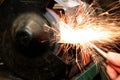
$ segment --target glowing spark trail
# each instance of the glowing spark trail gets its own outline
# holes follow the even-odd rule
[[[92,26],[92,22],[91,24],[84,25],[86,24],[82,25],[83,26],[84,26],[83,28],[75,29],[71,27],[71,26],[64,23],[65,22],[61,22],[59,23],[60,25],[60,39],[62,39],[58,42],[63,43],[71,43],[75,44],[80,43],[80,44],[85,43],[96,41],[107,42],[111,40],[112,40],[113,36],[117,37],[118,36],[120,35],[116,35],[118,34],[120,34],[120,32],[119,32],[116,30],[114,30],[118,32],[118,33],[116,34],[114,33],[109,29],[102,25],[95,25],[97,26],[93,25]],[[105,25],[108,26],[110,27],[110,25]],[[80,27],[81,27],[81,26],[77,26]]]
[[[93,3],[90,5],[86,4],[79,0],[79,7],[78,5],[72,8],[72,9],[65,5],[64,2],[60,2],[63,0],[57,0],[55,1],[59,1],[59,3],[65,6],[66,9],[66,6],[68,10],[66,10],[65,15],[63,15],[64,18],[61,17],[61,21],[58,22],[59,28],[58,26],[59,32],[56,36],[58,37],[59,36],[60,38],[59,43],[70,44],[72,44],[73,45],[69,47],[73,47],[76,46],[76,57],[76,62],[80,68],[81,63],[79,63],[79,55],[82,55],[80,56],[85,57],[86,53],[88,55],[94,56],[92,55],[99,55],[94,51],[96,50],[102,54],[104,58],[106,56],[105,52],[101,50],[101,49],[108,51],[110,50],[108,49],[106,50],[106,48],[101,46],[109,45],[108,44],[112,46],[116,44],[120,44],[118,42],[120,38],[120,27],[119,20],[120,20],[119,16],[114,13],[109,14],[109,12],[102,12],[100,8],[100,11],[99,8],[94,8],[91,6],[95,4]],[[115,8],[113,6],[113,10],[114,9],[120,8],[119,2],[116,8],[116,5]],[[91,58],[95,59],[93,58],[97,59],[98,57],[96,58],[95,56]],[[102,49],[97,48],[99,47]],[[99,61],[99,60],[100,59],[96,60]]]
[[[95,49],[105,58],[107,57],[106,52],[103,51],[93,44],[92,43],[88,43]]]

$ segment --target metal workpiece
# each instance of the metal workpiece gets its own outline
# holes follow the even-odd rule
[[[32,53],[38,51],[44,52],[49,51],[49,49],[53,46],[52,43],[52,39],[54,38],[53,34],[54,34],[52,30],[51,29],[51,25],[49,25],[48,21],[42,16],[35,13],[27,13],[23,14],[20,14],[22,15],[17,17],[19,18],[15,18],[17,19],[13,22],[13,25],[11,29],[12,35],[13,40],[16,46],[16,48],[20,49],[20,52],[22,47],[23,52],[27,50],[27,48],[29,53],[30,51],[29,56],[32,51]]]
[[[56,53],[58,44],[54,42],[54,34],[52,29],[51,28],[56,26],[52,24],[56,22],[54,16],[51,15],[50,12],[47,12],[46,7],[49,1],[47,0],[6,0],[1,4],[0,11],[0,17],[1,15],[0,22],[1,20],[0,26],[0,30],[2,33],[2,42],[1,40],[2,45],[0,45],[1,50],[0,51],[1,58],[2,60],[7,71],[12,75],[11,73],[16,74],[13,76],[16,76],[20,78],[20,80],[57,80],[61,79],[65,76],[66,70],[66,64],[58,57],[54,54]],[[48,21],[47,17],[49,17],[46,15],[48,15],[52,16]],[[53,19],[50,21],[51,18],[54,18],[54,19]],[[51,23],[52,20],[53,23]]]
[[[28,53],[29,53],[29,55],[33,56],[32,54],[35,52],[40,51],[42,53],[43,51],[43,53],[48,51],[49,53],[49,50],[53,49],[54,45],[55,44],[53,40],[54,36],[54,34],[51,28],[54,25],[49,21],[51,20],[47,20],[47,16],[46,18],[45,13],[47,13],[46,6],[48,5],[49,1],[47,0],[14,0],[8,1],[10,0],[5,0],[1,5],[0,10],[0,14],[1,18],[0,19],[1,23],[0,24],[0,28],[1,32],[3,32],[5,37],[2,39],[4,40],[3,43],[3,45],[8,33],[10,38],[11,36],[12,44],[14,44],[15,48],[23,53],[23,52]],[[56,22],[53,18],[52,22]],[[41,4],[45,4],[45,6],[43,5],[39,5]],[[35,53],[38,54],[35,56],[38,56],[39,53]],[[50,13],[46,14],[49,15],[49,14]],[[50,16],[52,16],[51,14]],[[10,43],[10,40],[9,41]],[[26,51],[28,52],[25,52]]]

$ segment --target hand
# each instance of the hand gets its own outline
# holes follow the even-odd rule
[[[112,80],[120,80],[120,71],[119,73],[120,69],[120,54],[112,52],[109,52],[107,55],[107,61],[108,59],[107,63],[106,70],[108,74],[111,79]]]

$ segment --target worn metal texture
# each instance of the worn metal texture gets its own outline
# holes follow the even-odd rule
[[[8,71],[9,73],[9,71],[18,76],[22,79],[25,80],[58,80],[64,77],[66,69],[66,64],[58,58],[58,57],[54,55],[54,49],[55,45],[53,44],[49,44],[49,41],[52,35],[48,30],[48,32],[44,32],[47,30],[44,30],[45,24],[49,26],[50,26],[49,21],[44,17],[45,9],[49,1],[47,0],[5,0],[0,6],[0,30],[2,39],[1,41],[0,50],[1,56],[5,66],[7,67]],[[13,75],[11,74],[6,74],[6,76]],[[27,27],[28,32],[24,30],[26,30]],[[11,78],[10,78],[10,80],[15,80]],[[18,34],[17,36],[14,34]],[[46,41],[48,42],[44,42],[44,40]],[[2,76],[1,77],[3,80]],[[28,28],[29,26],[29,30]],[[27,32],[27,36],[26,34]]]

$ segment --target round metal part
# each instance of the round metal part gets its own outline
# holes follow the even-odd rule
[[[38,0],[6,0],[1,6],[3,7],[1,8],[0,9],[0,16],[2,16],[0,20],[1,21],[0,26],[1,26],[5,27],[1,30],[4,30],[2,42],[1,51],[2,60],[9,70],[16,74],[21,78],[25,80],[56,80],[60,79],[64,76],[66,68],[66,66],[64,62],[60,60],[57,56],[54,55],[58,45],[54,42],[53,43],[54,34],[51,28],[56,26],[52,24],[56,23],[54,16],[51,15],[45,8],[45,6],[41,7],[40,3],[35,1],[40,1]],[[48,4],[47,0],[40,0],[43,4]],[[50,15],[52,20],[48,19],[50,20],[47,19],[45,15]],[[46,2],[47,3],[44,3],[42,2]],[[54,22],[52,23],[50,21]],[[8,14],[9,12],[9,16]]]

